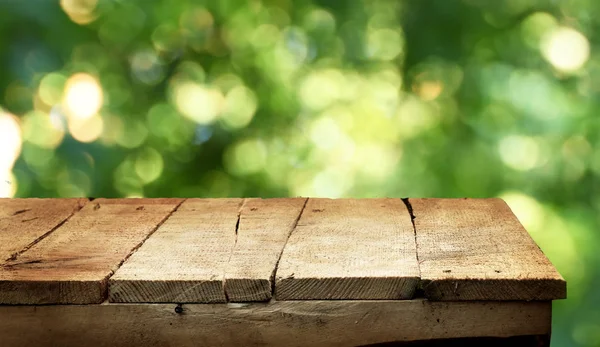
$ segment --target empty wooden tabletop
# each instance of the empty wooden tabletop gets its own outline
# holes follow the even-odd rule
[[[505,203],[498,199],[329,199],[309,198],[269,199],[234,199],[18,199],[0,199],[0,304],[73,304],[99,303],[108,298],[110,302],[185,303],[207,303],[279,300],[404,300],[423,294],[429,300],[454,301],[472,300],[543,301],[565,298],[566,283],[528,234]]]

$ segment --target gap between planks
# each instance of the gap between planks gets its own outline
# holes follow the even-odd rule
[[[425,296],[432,300],[550,300],[564,297],[566,293],[564,281],[537,247],[503,201],[496,199],[410,199],[402,199],[410,219],[415,250],[416,283],[425,290]],[[231,199],[241,201],[237,211],[233,245],[227,250],[228,258],[217,271],[223,274],[219,285],[222,298],[207,300],[215,302],[242,301],[266,301],[279,289],[274,278],[290,239],[294,234],[310,201],[325,202],[329,199],[303,199],[302,207],[293,217],[287,216],[285,227],[276,226],[283,230],[277,245],[270,251],[273,263],[268,263],[269,270],[262,273],[260,278],[249,277],[242,273],[228,279],[227,274],[236,272],[236,268],[231,266],[239,243],[248,241],[246,231],[239,232],[246,227],[244,210],[246,203],[255,204],[260,207],[248,207],[247,215],[252,216],[253,209],[260,210],[270,201],[290,201],[294,199]],[[542,266],[539,275],[528,273],[529,278],[506,278],[496,268],[493,274],[485,265],[486,258],[482,259],[477,252],[481,251],[473,243],[488,241],[498,235],[485,230],[493,228],[489,218],[495,223],[508,222],[508,231],[521,241]],[[455,247],[454,239],[464,239],[465,235],[457,234],[453,227],[430,218],[429,213],[435,216],[437,203],[444,206],[445,218],[458,225],[463,225],[465,221],[461,208],[475,214],[465,220],[472,224],[471,228],[482,229],[486,237],[462,244],[467,246],[461,256],[485,263],[476,269],[480,274],[481,278],[474,278],[460,274],[460,268],[469,267],[469,263],[455,264],[458,270],[438,269],[430,267],[439,258],[452,260],[452,252],[440,252],[439,248]],[[154,226],[152,230],[117,263],[106,279],[114,285],[115,276],[130,259],[143,250],[147,241],[154,239],[156,233],[179,209],[188,200],[180,200],[176,207]],[[340,281],[334,276],[312,282],[308,291],[296,296],[287,294],[281,295],[280,299],[369,299],[370,293],[365,297],[347,295],[338,297],[323,294],[332,280]],[[505,254],[496,255],[493,265],[509,266],[511,257],[510,238],[494,247],[505,247]],[[33,242],[17,254],[27,254],[27,250],[45,240],[78,212],[74,212],[38,240]],[[183,299],[174,296],[161,299],[170,302],[205,302],[205,298],[192,296]],[[248,231],[250,235],[262,237],[258,226],[251,227]],[[143,297],[132,300],[134,302],[165,302],[150,298]],[[412,298],[413,288],[400,298]],[[432,231],[442,230],[433,240],[430,236]],[[184,290],[190,282],[182,282],[178,290]],[[416,201],[418,205],[416,214],[410,200]],[[442,237],[449,232],[454,234],[450,239]],[[483,214],[473,207],[483,208],[487,214]],[[498,213],[502,218],[493,219],[494,213]],[[372,297],[380,299],[399,298],[395,297]],[[314,211],[323,212],[320,208],[313,208],[312,216]],[[108,294],[104,285],[103,299]],[[331,200],[341,204],[344,200]],[[243,258],[239,266],[249,259]],[[118,302],[123,299],[112,296]],[[151,201],[159,199],[139,199]],[[281,280],[289,280],[289,275]],[[248,223],[253,221],[249,216]],[[123,302],[129,302],[126,297]]]
[[[285,243],[293,229],[307,198],[262,199],[250,198],[243,201],[239,199],[189,199],[155,233],[110,279],[109,298],[110,302],[174,302],[191,303],[198,302],[211,303],[234,301],[265,301],[272,297],[272,277]]]
[[[0,304],[82,304],[102,302],[106,298],[108,278],[124,259],[162,222],[183,199],[98,199],[87,204],[53,232],[21,254],[16,260],[6,262],[0,266]],[[57,203],[66,200],[60,199]]]
[[[171,211],[161,220],[158,223],[146,237],[127,254],[124,258],[108,276],[108,281],[110,278],[134,253],[138,251],[141,246],[157,231],[160,226],[171,217],[188,198],[183,198],[180,202],[176,204],[175,208]],[[108,296],[108,290],[104,297],[106,300]]]
[[[237,241],[233,251],[233,262],[230,258],[225,271],[224,283],[227,299],[231,302],[265,301],[271,298],[275,289],[275,275],[281,256],[290,236],[302,215],[309,198],[298,198],[284,199],[250,199],[245,212],[240,215],[241,233],[236,240],[241,240],[238,245]],[[269,217],[265,219],[260,219],[265,215]],[[261,214],[260,210],[267,211]]]
[[[7,216],[3,216],[0,228],[10,229],[11,225],[18,216],[28,217],[20,220],[20,223],[26,223],[20,230],[19,234],[14,236],[11,240],[3,240],[1,234],[0,237],[0,265],[4,262],[14,261],[23,253],[47,237],[53,232],[67,221],[90,200],[84,198],[62,199],[57,203],[52,199],[26,199],[18,198],[16,199],[0,199],[0,204],[2,208],[12,212]],[[32,225],[27,222],[37,221],[36,225]],[[32,212],[35,216],[29,216]],[[2,259],[8,255],[8,258]]]
[[[280,199],[188,199],[109,280],[109,301],[114,302],[151,302],[210,303],[264,301],[272,297],[274,288],[278,298],[283,300],[354,299],[411,299],[418,283],[414,233],[406,208],[400,199],[324,199],[284,198]]]

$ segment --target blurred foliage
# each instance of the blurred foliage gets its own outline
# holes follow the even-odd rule
[[[553,346],[600,346],[600,291],[600,265],[598,224],[600,159],[600,121],[596,114],[600,98],[598,40],[600,2],[589,0],[548,1],[538,0],[430,0],[412,1],[382,0],[344,1],[322,0],[117,1],[89,0],[34,1],[0,0],[0,195],[25,197],[120,196],[176,197],[279,196],[373,197],[377,196],[500,197],[506,199],[532,235],[568,281],[570,299],[554,303]]]

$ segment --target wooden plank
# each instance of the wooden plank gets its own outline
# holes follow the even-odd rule
[[[86,203],[88,199],[43,199],[32,198],[28,199],[0,199],[0,264],[16,257],[34,244],[38,242],[63,223]]]
[[[500,199],[410,199],[415,223],[422,284],[426,297],[433,300],[551,300],[566,298],[566,283],[519,222],[505,202]]]
[[[64,224],[47,237],[16,258],[0,266],[0,304],[100,303],[106,296],[108,278],[124,259],[147,238],[150,233],[171,213],[182,200],[178,199],[97,199],[87,204]]]
[[[306,202],[307,198],[292,198],[288,199],[251,199],[247,200],[241,212],[236,244],[225,273],[225,292],[230,302],[265,301],[271,299],[275,271],[279,258],[286,242],[292,230],[295,226]]]
[[[276,299],[281,300],[343,299],[407,299],[412,297],[417,285],[419,276],[413,227],[406,207],[400,199],[312,199],[308,201],[303,213],[284,250],[276,273]]]
[[[243,199],[188,199],[180,207],[153,235],[140,249],[129,258],[110,280],[109,301],[115,302],[225,302],[226,298],[223,286],[225,268],[235,244],[238,217]]]
[[[39,306],[0,306],[0,340],[5,347],[46,345],[49,341],[56,346],[153,346],[157,345],[188,346],[354,346],[390,342],[472,337],[501,337],[549,334],[551,325],[551,302],[434,302],[418,299],[401,301],[285,301],[265,303],[217,304],[122,304]]]

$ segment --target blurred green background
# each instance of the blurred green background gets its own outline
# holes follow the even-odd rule
[[[438,1],[230,0],[207,1],[0,0],[0,196],[11,197],[169,197],[321,196],[326,197],[503,197],[569,283],[569,299],[554,303],[553,346],[600,346],[600,279],[599,232],[600,121],[598,117],[600,89],[600,38],[594,35],[600,27],[600,2],[591,0],[549,1],[536,0]]]

